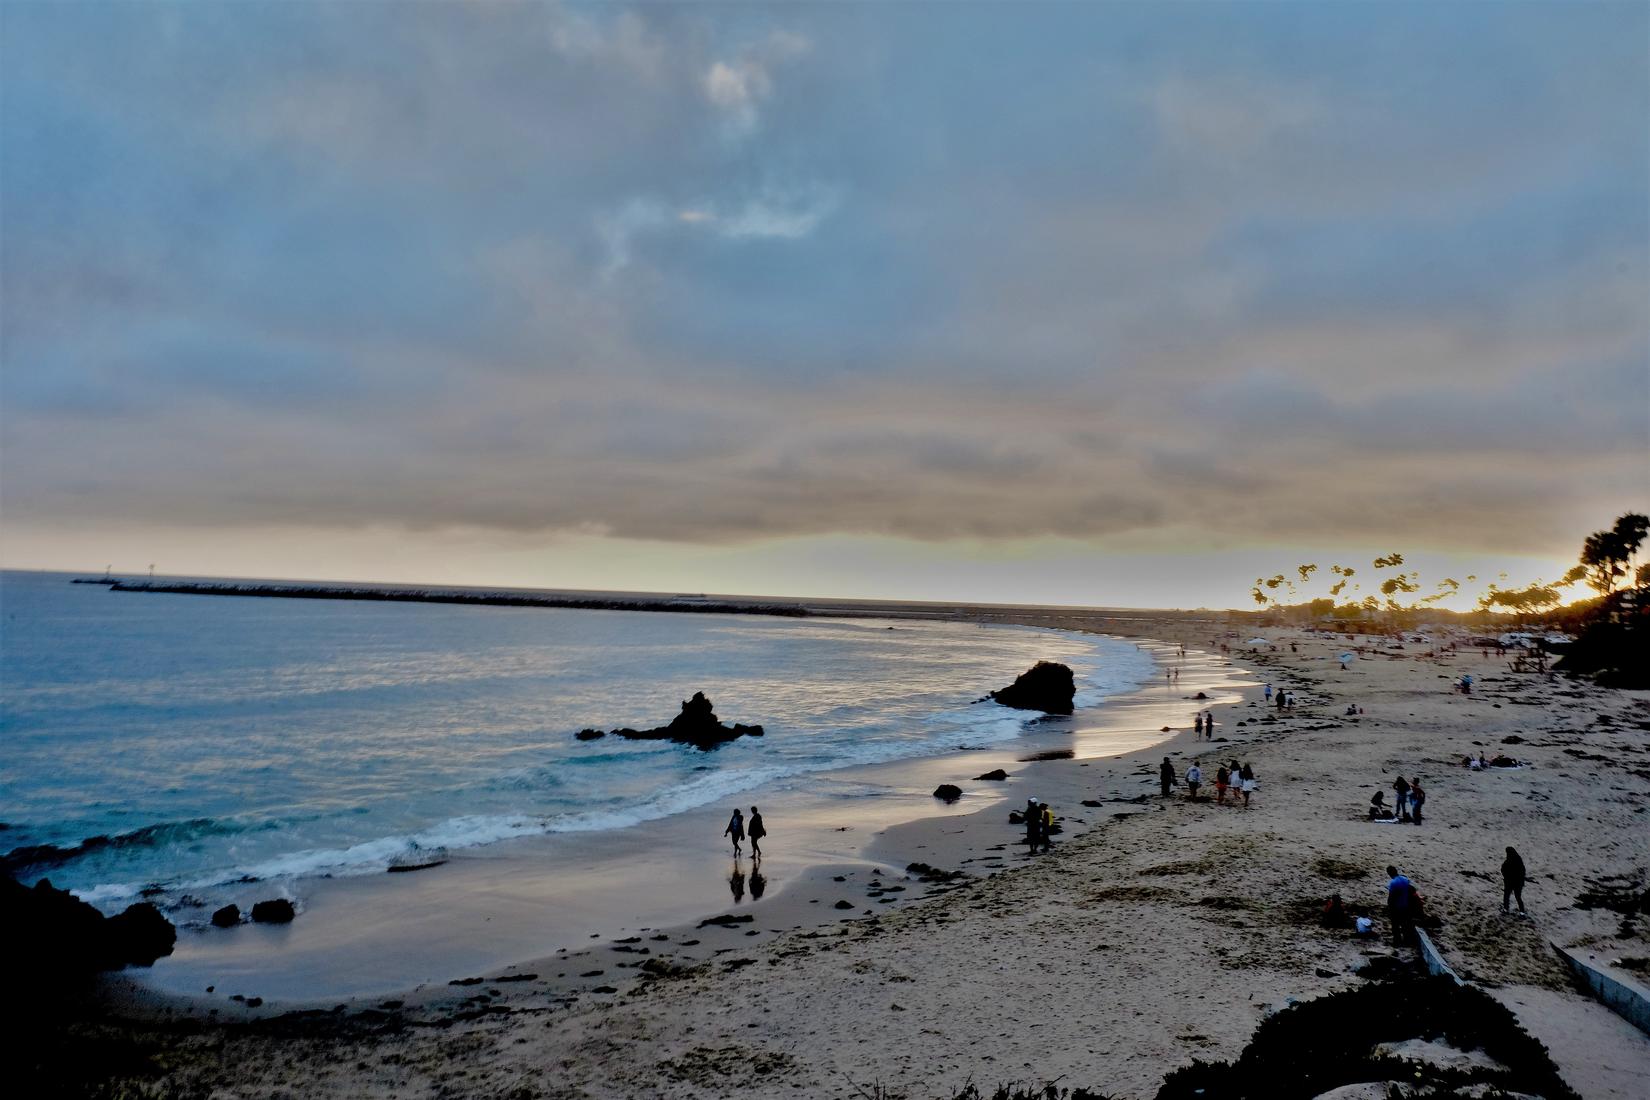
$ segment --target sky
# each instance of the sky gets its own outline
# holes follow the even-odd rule
[[[1400,550],[1431,571],[1554,578],[1590,532],[1650,503],[1650,6],[1640,3],[1059,4],[57,3],[6,0],[0,15],[0,556],[5,567],[571,587],[1142,606],[1244,606],[1256,575]]]

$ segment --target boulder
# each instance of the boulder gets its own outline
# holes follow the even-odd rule
[[[1009,686],[990,693],[990,697],[1002,705],[1017,709],[1036,710],[1051,714],[1072,714],[1075,689],[1074,677],[1070,667],[1054,662],[1040,661],[1021,675]]]
[[[991,771],[975,777],[975,781],[1005,781],[1008,777],[1007,773],[1002,769],[995,769]]]
[[[666,726],[645,730],[622,728],[611,731],[612,735],[632,740],[665,740],[690,745],[702,751],[710,751],[742,736],[764,736],[762,725],[722,724],[714,712],[712,702],[701,692],[695,692],[692,698],[683,702],[681,712]],[[593,740],[603,736],[602,731],[587,729],[575,734],[579,740]]]
[[[933,791],[933,796],[949,803],[957,800],[963,795],[961,789],[953,784],[941,784]]]
[[[290,923],[296,916],[295,908],[290,900],[278,898],[256,902],[251,909],[251,920],[260,923]]]
[[[229,927],[240,924],[241,919],[241,912],[238,906],[232,903],[217,910],[211,915],[211,924],[217,927]]]
[[[175,927],[148,901],[134,904],[115,917],[106,917],[91,905],[43,879],[31,889],[8,877],[0,879],[0,942],[9,946],[14,967],[28,978],[44,977],[47,973],[80,975],[132,965],[148,966],[172,952],[176,937]]]

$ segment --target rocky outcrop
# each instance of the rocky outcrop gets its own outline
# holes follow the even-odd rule
[[[1018,677],[1012,685],[990,693],[990,697],[1000,704],[1011,708],[1042,711],[1051,714],[1068,715],[1072,713],[1075,690],[1074,677],[1070,667],[1054,662],[1040,661]]]
[[[283,898],[278,898],[256,902],[251,909],[251,920],[260,923],[290,923],[295,917],[296,913],[292,902]]]
[[[238,906],[232,903],[215,911],[211,917],[211,924],[216,927],[229,927],[237,925],[241,922],[241,912]]]
[[[960,788],[952,784],[942,784],[933,791],[933,796],[947,802],[953,802],[959,799],[963,793]]]
[[[106,917],[94,907],[43,879],[31,889],[9,877],[0,879],[0,942],[7,946],[13,965],[26,976],[37,977],[46,974],[86,974],[133,965],[150,966],[157,959],[171,954],[177,936],[174,926],[149,902],[134,904],[115,917]]]
[[[975,781],[1005,781],[1009,778],[1005,770],[999,768],[975,777]]]
[[[683,702],[681,712],[666,726],[640,731],[624,727],[611,731],[611,735],[634,740],[665,740],[690,745],[702,751],[710,751],[742,736],[764,736],[762,725],[722,724],[714,712],[712,702],[701,692],[695,692],[692,698]],[[585,729],[574,735],[581,741],[595,740],[605,735],[601,730]]]

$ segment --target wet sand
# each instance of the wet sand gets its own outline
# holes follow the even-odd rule
[[[182,1000],[181,1007],[256,1016],[386,998],[421,999],[427,989],[479,974],[532,972],[572,990],[607,984],[641,947],[622,952],[594,978],[579,977],[592,967],[558,961],[600,958],[618,941],[646,935],[647,954],[687,965],[713,956],[728,936],[696,933],[699,920],[726,914],[755,918],[737,931],[763,936],[880,913],[930,893],[925,884],[906,882],[904,868],[914,862],[982,872],[1008,865],[1018,856],[984,853],[972,838],[989,819],[989,844],[996,846],[1008,806],[1035,795],[1057,807],[1070,838],[1109,813],[1084,807],[1078,773],[1023,759],[1063,751],[1085,760],[1118,755],[1183,734],[1201,703],[1187,697],[1199,691],[1230,701],[1248,681],[1221,659],[1151,643],[1164,667],[1181,671],[1178,684],[1157,681],[1071,716],[1036,719],[1021,738],[970,751],[808,775],[739,795],[741,806],[762,805],[770,833],[759,865],[746,847],[737,861],[721,834],[730,807],[718,804],[623,830],[526,838],[455,853],[447,863],[415,872],[305,882],[301,915],[292,925],[184,929],[172,956],[129,976],[138,986]],[[940,783],[964,787],[964,797],[948,806],[931,794]],[[997,768],[1012,773],[1007,782],[973,780]],[[889,889],[874,898],[864,896],[870,881],[881,879]],[[918,822],[938,832],[916,838],[910,827]],[[259,998],[254,1011],[230,997]]]

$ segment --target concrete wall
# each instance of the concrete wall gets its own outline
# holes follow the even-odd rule
[[[1646,1033],[1650,1035],[1650,990],[1629,979],[1609,973],[1555,943],[1554,948],[1592,993],[1607,1006]]]

